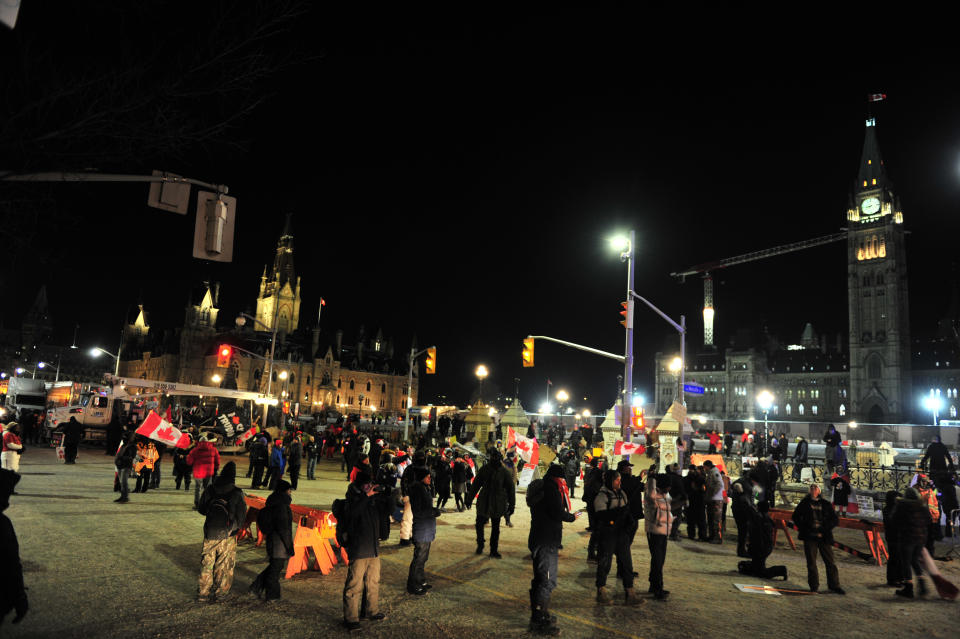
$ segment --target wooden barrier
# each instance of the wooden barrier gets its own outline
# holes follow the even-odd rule
[[[882,565],[889,557],[882,538],[884,528],[883,523],[844,517],[839,517],[837,527],[863,531],[870,553],[868,554],[835,541],[833,546],[860,558],[870,561],[875,561],[877,565]],[[793,550],[798,550],[789,532],[789,528],[798,529],[792,521],[792,511],[779,509],[771,509],[769,513],[774,522],[774,544],[776,543],[777,533],[782,530],[789,544]]]

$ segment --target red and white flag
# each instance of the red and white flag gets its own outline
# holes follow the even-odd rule
[[[539,445],[535,438],[528,438],[525,436],[517,434],[511,427],[508,427],[507,449],[515,445],[520,458],[525,462],[524,467],[535,468],[539,461]]]
[[[877,102],[886,99],[886,94],[878,93],[873,94],[868,94],[868,102]]]
[[[621,440],[616,440],[614,447],[614,455],[626,455],[641,454],[645,452],[645,447],[643,444],[632,442],[624,442]]]
[[[236,437],[235,442],[237,444],[243,444],[255,434],[261,431],[259,426],[251,426],[250,428]]]
[[[188,448],[190,444],[190,437],[179,430],[167,421],[160,417],[155,411],[151,410],[147,417],[136,431],[136,434],[145,436],[160,442],[180,448]]]

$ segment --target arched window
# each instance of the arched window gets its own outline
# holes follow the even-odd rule
[[[342,378],[338,378],[337,387],[338,388],[342,388]],[[338,401],[339,403],[339,400]]]
[[[788,416],[792,415],[791,414],[791,406],[789,403],[785,405],[785,414]]]
[[[385,393],[386,391],[386,385],[387,384],[383,383],[381,385],[381,393]]]
[[[802,403],[798,405],[798,415],[802,416],[803,414],[804,416],[804,406]]]
[[[845,404],[841,404],[839,408],[839,414],[841,417],[845,416],[846,412]]]
[[[291,373],[289,377],[290,382],[289,382],[291,387],[295,386],[295,375]]]
[[[349,388],[350,390],[354,390],[355,386],[355,384],[354,380],[350,380],[349,383]]]
[[[872,380],[877,380],[881,378],[882,374],[882,360],[878,354],[874,353],[869,358],[867,364],[867,370],[868,378]]]
[[[371,391],[371,383],[369,380],[366,384],[366,391]]]
[[[951,404],[951,405],[949,409],[949,414],[951,418],[955,418],[957,415],[957,409],[955,405]]]
[[[306,377],[305,383],[308,385],[310,384],[311,380],[311,376],[308,374]]]
[[[272,382],[276,382],[278,378],[277,375],[277,371],[273,371],[271,380]]]
[[[340,404],[341,400],[341,396],[338,394],[336,397],[336,403],[339,404]]]
[[[258,369],[254,371],[254,380],[259,382],[262,376],[262,371]]]

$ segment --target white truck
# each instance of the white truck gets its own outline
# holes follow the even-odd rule
[[[4,407],[17,419],[21,419],[22,411],[26,410],[35,411],[42,415],[46,408],[46,401],[47,393],[44,381],[20,377],[11,377],[8,382],[8,388]]]

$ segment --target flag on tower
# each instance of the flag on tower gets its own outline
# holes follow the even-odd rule
[[[321,297],[320,304],[321,306],[325,306],[326,304],[325,299]]]

